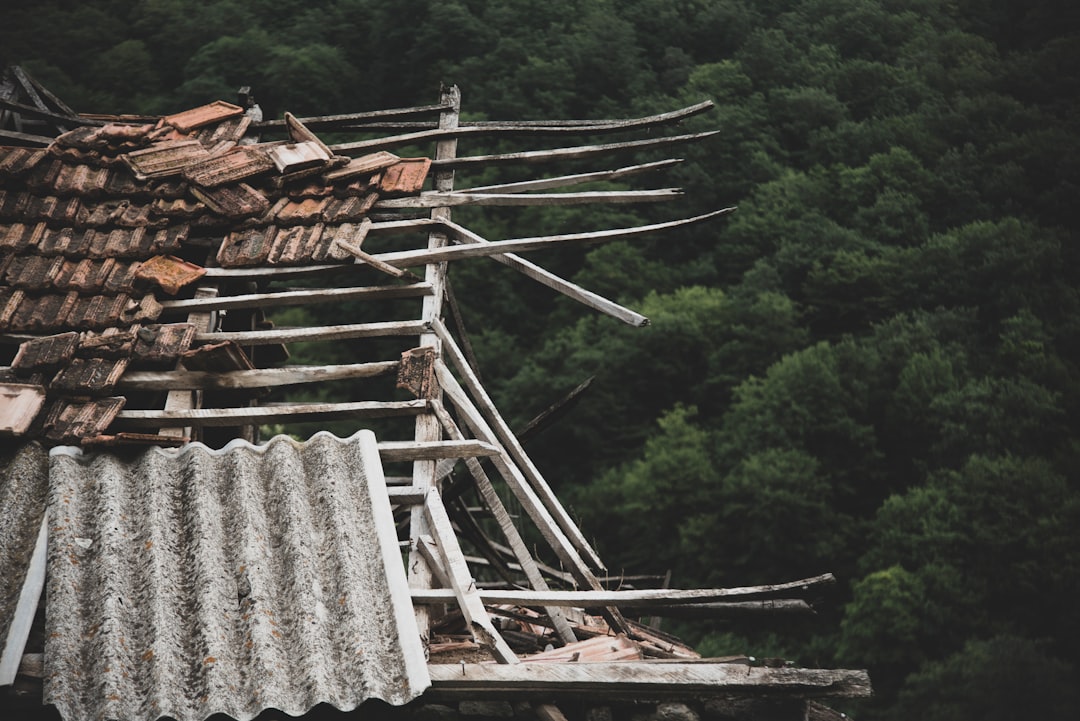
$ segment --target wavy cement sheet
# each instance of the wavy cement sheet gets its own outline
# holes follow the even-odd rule
[[[45,513],[48,476],[48,459],[45,451],[39,444],[31,442],[0,452],[0,685],[9,684],[14,680],[40,592],[40,578],[26,582]]]
[[[219,711],[243,721],[270,707],[298,716],[321,702],[347,711],[373,696],[398,706],[420,695],[430,684],[409,595],[374,435],[362,430],[344,441],[322,431],[304,444],[280,435],[261,448],[239,441],[217,452],[195,443],[178,451],[152,449],[127,461],[110,454],[82,455],[76,448],[54,448],[50,460],[50,520],[45,702],[55,704],[68,721],[108,718],[136,721],[167,715],[181,721],[199,721]]]

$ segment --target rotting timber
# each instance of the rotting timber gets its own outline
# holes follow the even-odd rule
[[[627,615],[738,618],[768,614],[808,614],[830,575],[746,589],[609,589],[608,571],[485,391],[449,285],[455,263],[497,261],[593,310],[637,328],[649,323],[643,315],[561,277],[518,254],[569,244],[627,241],[721,218],[733,208],[643,226],[521,238],[486,239],[451,217],[462,206],[551,207],[581,204],[656,202],[678,198],[679,189],[573,192],[576,185],[664,171],[679,159],[627,165],[603,160],[638,151],[706,141],[709,132],[573,145],[561,140],[665,128],[712,109],[710,102],[634,120],[461,123],[461,94],[450,86],[435,105],[332,116],[260,121],[225,103],[161,118],[82,117],[55,103],[37,106],[39,136],[11,130],[0,166],[5,197],[0,209],[8,258],[0,326],[9,361],[2,380],[13,386],[34,386],[53,403],[74,403],[50,385],[92,347],[125,348],[99,358],[102,393],[84,410],[60,411],[15,431],[16,439],[80,445],[100,454],[122,445],[175,445],[198,441],[219,447],[235,437],[257,442],[261,426],[301,431],[300,422],[368,424],[373,418],[409,418],[399,436],[380,436],[378,445],[400,545],[407,550],[407,579],[419,633],[429,656],[433,697],[530,696],[545,719],[562,717],[547,701],[580,697],[654,699],[752,696],[810,700],[869,695],[865,671],[756,667],[748,658],[705,659],[676,639]],[[83,302],[70,263],[90,272],[111,258],[107,238],[144,236],[153,230],[180,264],[131,286],[133,292],[157,284],[138,306],[70,328],[49,326],[41,310],[18,305],[43,294],[49,283],[68,289],[69,315]],[[65,198],[89,208],[129,181],[157,211],[139,216],[134,200],[82,228],[78,209],[69,209],[71,232],[104,249],[94,256],[44,250],[60,220],[48,206],[34,224],[2,214],[23,183],[52,198],[34,164],[60,162],[52,182],[67,181]],[[283,365],[291,342],[344,343],[377,338],[388,355],[350,363]],[[395,315],[375,320],[343,317],[328,327],[275,327],[268,318],[277,310],[310,305],[334,306],[347,300]],[[601,168],[455,190],[455,172],[500,164],[540,169],[568,161],[596,162]],[[270,391],[359,379],[388,389],[376,398],[266,401]],[[562,147],[493,154],[462,155],[458,142],[556,137]],[[27,353],[64,331],[78,334],[67,359],[33,365]],[[512,498],[545,542],[544,560],[531,551],[504,500]],[[26,647],[11,659],[24,686],[39,676],[40,649]],[[51,258],[52,277],[13,276],[11,257]],[[109,172],[67,172],[128,141],[136,146],[113,154]],[[164,343],[170,331],[184,346],[141,355],[131,348]],[[398,158],[390,149],[430,145],[430,158]],[[328,145],[317,136],[324,131],[364,138]],[[185,232],[170,246],[170,219],[184,216]],[[30,112],[20,100],[8,98],[4,113]],[[17,613],[23,627],[35,616],[24,604]],[[19,208],[37,208],[32,191]],[[401,400],[394,386],[415,397]]]

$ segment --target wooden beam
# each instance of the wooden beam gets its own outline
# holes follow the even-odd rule
[[[251,424],[295,422],[355,418],[373,418],[415,415],[427,411],[426,401],[413,400],[409,401],[372,401],[337,403],[301,403],[232,408],[199,408],[168,410],[124,410],[117,414],[116,421],[132,426],[192,427],[244,425]]]
[[[380,454],[384,462],[427,460],[429,461],[447,458],[463,458],[493,456],[498,453],[498,449],[492,445],[481,441],[469,440],[471,441],[404,441],[379,443]]]
[[[643,315],[588,290],[512,253],[500,253],[489,257],[520,272],[526,276],[591,308],[635,327],[643,327],[649,323],[648,318]],[[463,226],[453,223],[446,224],[458,240],[467,243],[484,245],[491,242]]]
[[[655,162],[629,166],[611,170],[560,176],[550,178],[482,186],[477,186],[457,191],[465,194],[484,193],[516,193],[565,187],[596,181],[610,181],[672,166],[683,162],[683,159],[668,159]]]
[[[562,532],[571,542],[573,547],[587,559],[593,569],[606,570],[605,566],[519,443],[509,426],[502,417],[486,390],[479,384],[453,339],[441,321],[437,321],[433,326],[443,343],[444,356],[448,358],[462,376],[463,382],[483,415],[494,431],[494,435],[505,447],[508,453],[526,478],[530,487]],[[440,363],[440,380],[452,377],[444,366]]]
[[[635,119],[592,121],[489,122],[449,128],[423,130],[386,137],[346,143],[331,146],[335,152],[347,153],[402,146],[428,141],[471,136],[490,136],[514,134],[545,135],[571,134],[578,135],[621,131],[676,122],[696,114],[709,110],[714,106],[710,100],[675,111]]]
[[[375,203],[374,209],[432,208],[437,207],[480,206],[516,207],[521,206],[566,206],[590,204],[627,204],[645,202],[663,202],[682,195],[683,191],[677,187],[649,190],[627,191],[594,191],[571,193],[541,193],[537,194],[515,193],[498,194],[494,193],[483,193],[426,191],[417,196],[381,200]]]
[[[550,590],[537,564],[494,487],[479,461],[474,458],[466,459],[466,465],[473,478],[478,493],[492,514],[520,567],[533,589],[537,591],[546,591]],[[577,640],[566,618],[556,606],[545,609],[559,637],[567,644]],[[463,435],[440,401],[433,401],[432,407],[444,430],[452,440],[465,440]]]
[[[457,541],[450,521],[437,490],[430,487],[427,492],[423,508],[437,546],[453,596],[457,601],[470,632],[476,642],[489,648],[500,664],[513,665],[521,662],[494,627],[480,597],[475,583]]]
[[[678,220],[629,228],[624,228],[569,234],[512,239],[479,244],[460,245],[434,249],[424,249],[383,253],[375,256],[381,261],[399,267],[407,267],[424,263],[458,260],[466,258],[488,256],[510,252],[530,251],[567,242],[595,243],[635,237],[703,222],[727,215],[735,211],[733,206],[697,216]]]
[[[444,104],[435,104],[431,105],[381,110],[347,114],[305,117],[297,119],[311,129],[331,128],[345,124],[353,124],[367,120],[377,120],[396,117],[406,117],[416,115],[439,113],[447,110],[448,106]],[[251,129],[285,129],[285,119],[277,119],[251,123]]]
[[[568,147],[546,150],[528,151],[513,153],[471,156],[442,160],[433,160],[432,168],[446,167],[459,168],[471,166],[511,163],[523,163],[530,164],[583,158],[629,150],[639,150],[666,146],[697,141],[719,134],[720,130],[707,132],[617,143]]]
[[[593,607],[610,605],[643,608],[709,603],[725,600],[747,601],[785,591],[802,590],[834,580],[831,574],[785,584],[745,587],[708,589],[573,590],[569,591],[505,590],[484,590],[482,595],[486,603],[495,604],[539,605]],[[433,603],[441,602],[439,592],[433,590],[430,595],[414,595],[414,602]]]
[[[420,282],[407,285],[369,286],[342,288],[306,289],[206,298],[179,299],[160,301],[164,311],[181,310],[193,311],[200,310],[224,310],[261,307],[280,307],[335,303],[357,300],[376,300],[418,297],[432,294],[431,284]]]
[[[0,650],[0,686],[10,685],[14,682],[33,623],[44,586],[46,573],[48,514],[42,516],[36,541],[27,572],[18,595],[13,615],[9,624],[3,646]],[[4,583],[11,583],[13,579],[7,578]]]
[[[242,345],[261,345],[308,341],[326,341],[358,338],[420,335],[428,330],[427,325],[421,321],[390,321],[382,322],[301,328],[281,328],[258,331],[215,332],[196,333],[195,343],[212,343],[230,340]]]
[[[549,663],[506,665],[484,664],[430,664],[429,671],[433,682],[432,691],[476,696],[502,694],[556,694],[567,693],[588,694],[598,698],[613,694],[630,692],[645,697],[656,693],[660,696],[739,693],[772,694],[810,698],[857,698],[871,695],[870,681],[866,671],[787,668],[752,667],[740,664],[699,662],[683,663],[622,661],[587,663]]]
[[[171,371],[129,371],[122,376],[118,385],[121,390],[149,390],[194,389],[211,390],[274,387],[355,378],[374,377],[394,372],[399,364],[398,360],[368,363],[315,366],[288,366],[280,368],[210,372],[179,370]]]

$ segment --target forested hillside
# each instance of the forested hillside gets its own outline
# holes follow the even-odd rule
[[[679,629],[707,653],[781,656],[803,664],[869,667],[878,697],[849,711],[861,719],[1076,719],[1080,711],[1080,249],[1076,208],[1080,198],[1080,6],[1066,0],[230,0],[59,1],[27,3],[2,13],[0,61],[20,63],[76,110],[90,112],[170,112],[252,88],[267,115],[331,113],[434,102],[441,80],[459,84],[467,116],[500,119],[630,117],[713,99],[717,109],[686,124],[688,130],[719,129],[721,134],[689,149],[674,179],[689,192],[677,205],[562,210],[557,213],[460,211],[467,224],[494,239],[666,219],[730,205],[740,209],[728,219],[652,239],[536,255],[534,260],[650,316],[651,327],[631,329],[480,263],[455,266],[453,280],[488,384],[507,413],[522,423],[591,375],[596,381],[568,416],[530,441],[529,448],[615,571],[665,573],[680,587],[779,582],[832,570],[842,580],[832,605],[808,625],[696,625]]]

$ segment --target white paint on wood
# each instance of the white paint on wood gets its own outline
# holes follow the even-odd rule
[[[44,585],[46,571],[48,515],[46,513],[42,519],[33,553],[19,596],[0,658],[0,686],[9,685],[14,682],[32,626]]]

